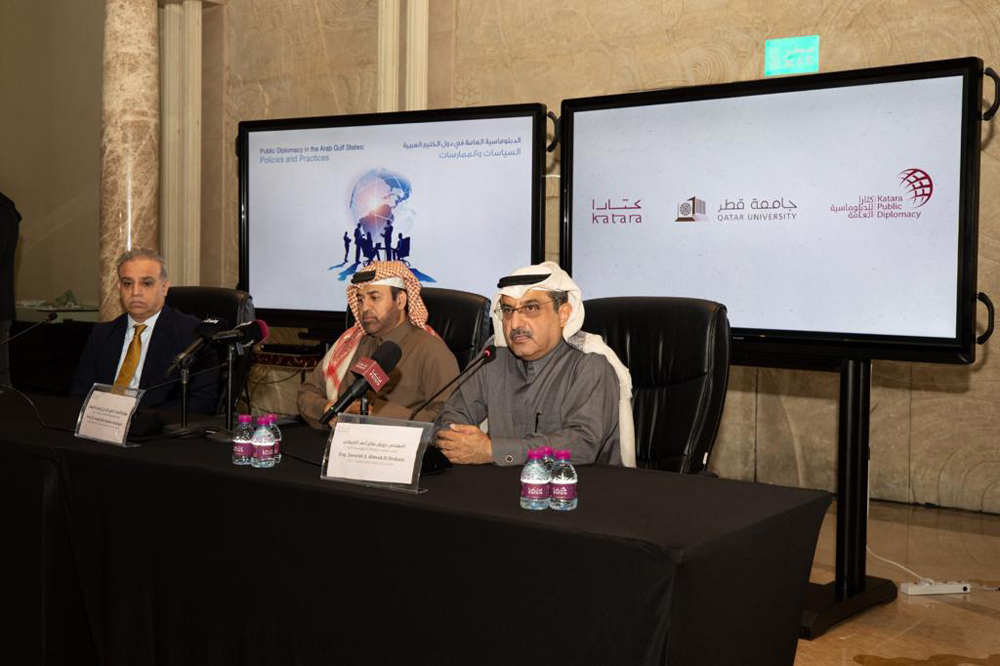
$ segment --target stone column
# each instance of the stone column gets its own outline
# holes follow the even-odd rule
[[[400,45],[400,35],[399,22],[401,5],[399,0],[379,0],[378,21],[378,112],[390,112],[398,110],[398,80]]]
[[[158,0],[105,0],[105,24],[100,203],[100,320],[112,319],[122,312],[116,284],[115,259],[121,252],[136,247],[158,248],[159,118],[158,43]]]
[[[408,0],[407,5],[406,62],[405,101],[407,110],[422,110],[427,108],[428,87],[429,0]]]
[[[160,124],[160,203],[159,208],[160,252],[169,267],[172,286],[200,285],[201,249],[201,159],[202,97],[202,0],[164,3],[160,11]]]

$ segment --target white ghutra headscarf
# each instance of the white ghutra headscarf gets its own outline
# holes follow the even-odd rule
[[[497,309],[502,296],[519,299],[530,290],[559,291],[567,293],[571,312],[563,331],[563,337],[568,344],[585,353],[597,353],[606,358],[614,370],[619,383],[619,442],[623,466],[636,467],[635,439],[632,409],[632,385],[629,371],[621,362],[613,350],[598,336],[581,330],[584,320],[584,309],[580,289],[567,273],[554,262],[547,261],[540,264],[520,268],[501,280],[502,286],[492,299],[491,311],[495,333],[494,341],[497,346],[507,346],[503,330],[503,320]]]

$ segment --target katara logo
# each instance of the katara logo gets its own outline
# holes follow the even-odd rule
[[[911,204],[913,208],[919,208],[929,201],[933,193],[934,186],[931,177],[924,170],[917,168],[909,168],[899,173],[900,185],[906,190],[909,195]]]

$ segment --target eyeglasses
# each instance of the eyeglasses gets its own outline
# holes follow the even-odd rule
[[[524,316],[528,318],[536,318],[542,313],[542,306],[555,302],[549,299],[548,301],[531,301],[519,307],[513,307],[506,305],[497,305],[496,312],[505,321],[510,320],[516,312],[520,312]]]

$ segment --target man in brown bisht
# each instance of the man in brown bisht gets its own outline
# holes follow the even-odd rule
[[[401,359],[389,374],[389,383],[370,401],[369,412],[372,416],[409,419],[412,411],[458,374],[457,361],[446,345],[427,323],[428,312],[420,296],[420,283],[402,261],[375,261],[356,274],[347,288],[347,301],[357,323],[340,336],[320,363],[299,387],[297,401],[298,411],[312,427],[322,429],[320,418],[350,386],[353,378],[348,372],[356,359],[370,358],[378,347],[387,341],[397,344],[402,352]],[[447,390],[418,412],[414,420],[432,422],[451,393]],[[356,401],[345,412],[357,414],[359,406]]]

